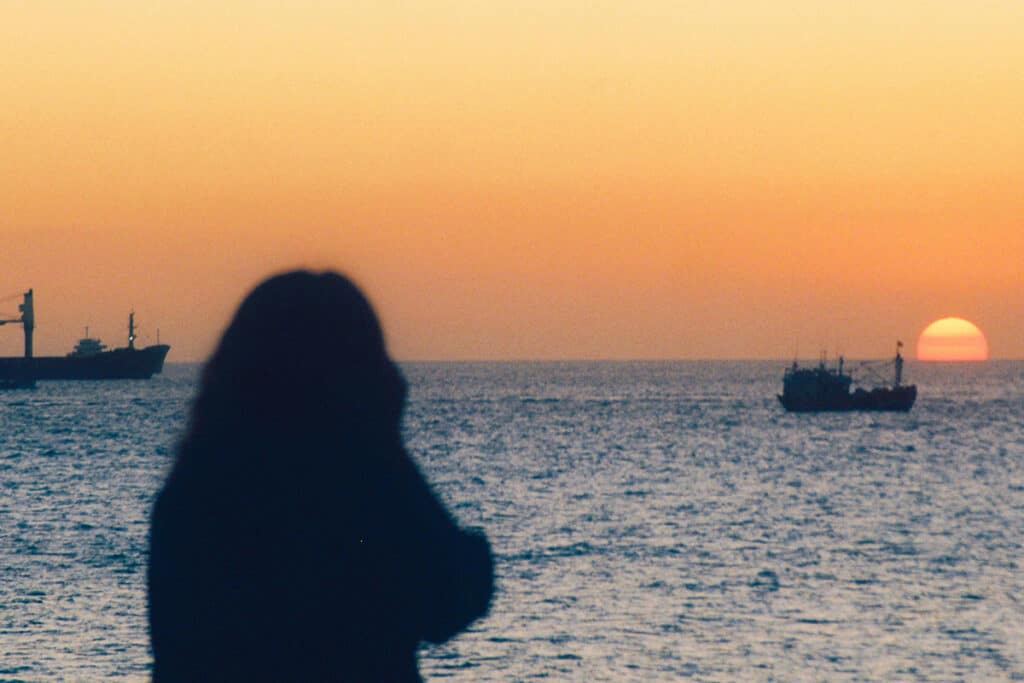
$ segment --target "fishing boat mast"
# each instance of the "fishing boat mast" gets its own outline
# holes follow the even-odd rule
[[[900,387],[902,378],[903,360],[900,351],[903,345],[902,341],[897,340],[897,344],[896,353],[894,361],[894,387]]]

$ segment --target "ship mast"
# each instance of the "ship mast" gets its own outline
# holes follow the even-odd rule
[[[25,358],[33,358],[33,343],[32,345],[34,325],[33,289],[31,289],[24,293],[24,302],[19,305],[19,310],[22,314],[21,318],[9,320],[0,320],[0,325],[11,323],[19,323],[23,325],[25,345],[25,350],[24,354]]]
[[[128,335],[128,348],[134,350],[135,333],[134,326],[134,311],[132,311],[129,316]]]
[[[897,341],[896,355],[894,361],[894,387],[899,387],[901,383],[903,364],[903,359],[900,353],[900,349],[903,345],[902,341]]]

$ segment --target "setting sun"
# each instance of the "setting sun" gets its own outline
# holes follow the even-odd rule
[[[981,330],[971,322],[957,317],[947,317],[936,321],[927,326],[919,337],[917,347],[917,359],[921,361],[985,361],[990,357],[987,339]]]

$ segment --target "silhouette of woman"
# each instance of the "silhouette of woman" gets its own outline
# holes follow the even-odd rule
[[[176,461],[153,509],[148,579],[150,628],[155,681],[246,680],[301,681],[420,681],[414,653],[420,641],[444,642],[486,612],[492,591],[492,560],[485,536],[460,530],[433,493],[402,445],[399,429],[406,384],[386,351],[380,326],[370,304],[350,281],[338,274],[298,271],[276,276],[259,285],[243,302],[204,371],[187,433],[178,446]]]

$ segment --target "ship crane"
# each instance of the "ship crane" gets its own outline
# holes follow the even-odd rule
[[[0,325],[11,323],[22,324],[24,333],[25,345],[25,350],[24,354],[25,358],[33,358],[33,347],[32,342],[34,327],[33,289],[31,289],[23,294],[23,303],[19,305],[18,309],[22,313],[21,318],[0,320]]]

